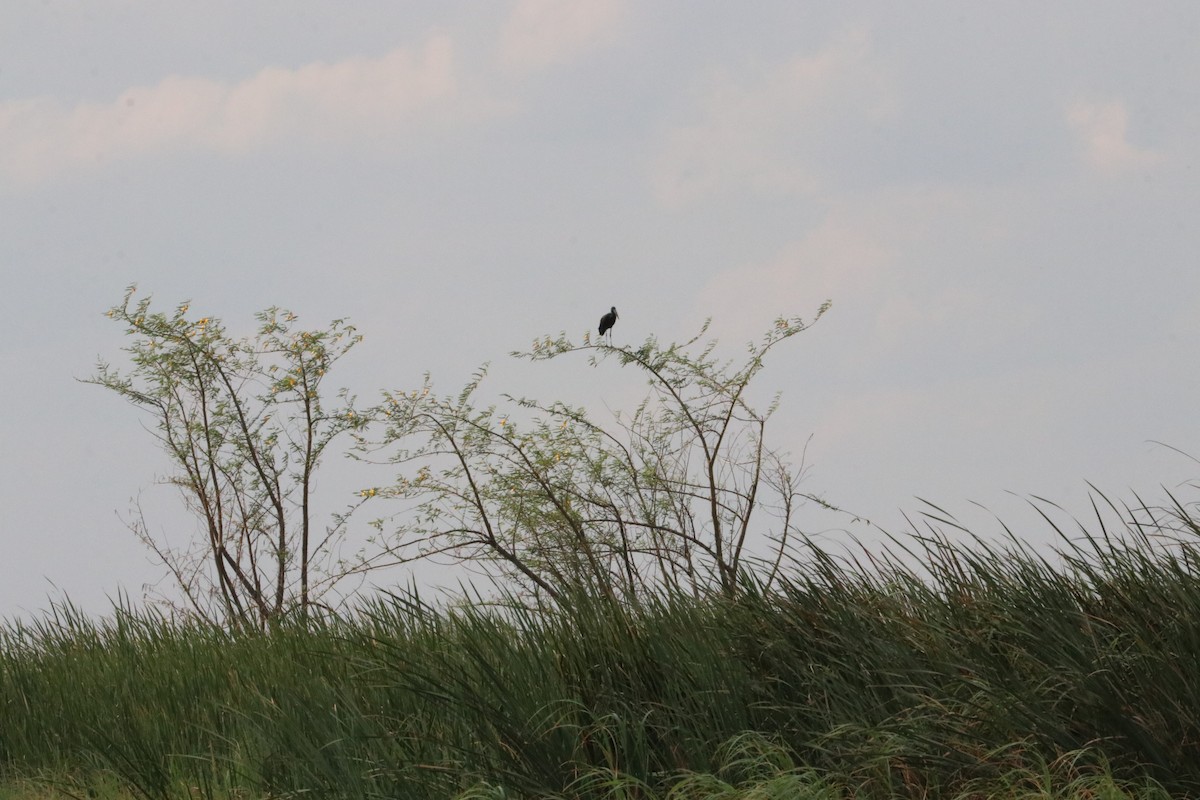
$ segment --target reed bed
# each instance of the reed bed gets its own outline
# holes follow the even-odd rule
[[[1164,508],[1106,506],[1102,498],[1090,530],[1057,528],[1058,552],[1027,547],[1015,536],[985,542],[936,508],[887,550],[831,552],[809,543],[770,587],[748,573],[737,592],[697,597],[662,591],[620,605],[580,592],[551,605],[479,597],[436,608],[412,592],[377,596],[346,616],[237,636],[213,626],[122,608],[100,621],[60,605],[36,622],[0,628],[0,783],[116,797],[528,798],[1007,797],[1162,797],[1200,794],[1200,529],[1190,508],[1173,500]]]

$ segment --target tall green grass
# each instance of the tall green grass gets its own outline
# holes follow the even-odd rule
[[[1098,507],[1091,530],[1058,528],[1058,553],[1029,548],[1014,535],[996,542],[979,539],[936,508],[886,552],[822,550],[810,544],[771,587],[747,574],[738,593],[698,598],[660,593],[621,606],[587,594],[569,595],[554,606],[480,599],[435,609],[412,593],[376,597],[346,617],[239,636],[200,624],[122,608],[100,621],[61,605],[36,622],[0,628],[0,776],[10,781],[48,776],[71,787],[116,782],[137,797],[630,797],[969,796],[987,785],[1003,796],[1025,796],[1041,785],[1052,796],[1085,796],[1103,785],[1123,796],[1200,792],[1200,530],[1189,508],[1173,500],[1167,509]]]

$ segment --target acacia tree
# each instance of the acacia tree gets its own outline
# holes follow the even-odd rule
[[[476,406],[474,400],[486,370],[481,370],[460,394],[442,397],[433,392],[428,379],[418,390],[388,393],[370,415],[385,424],[378,438],[359,437],[360,457],[392,463],[402,470],[393,484],[368,491],[402,501],[404,509],[389,521],[375,520],[399,560],[439,557],[488,569],[493,576],[513,579],[536,593],[556,598],[569,588],[600,592],[616,598],[634,598],[653,584],[697,593],[714,589],[732,594],[752,560],[771,582],[796,530],[795,511],[804,499],[820,500],[799,492],[799,471],[766,442],[766,426],[778,403],[778,396],[762,410],[752,406],[747,394],[769,351],[810,326],[799,318],[779,318],[739,365],[717,359],[714,342],[702,344],[708,324],[688,342],[663,346],[653,336],[637,347],[619,347],[589,340],[574,345],[564,334],[536,342],[531,350],[512,355],[539,362],[585,353],[593,367],[609,362],[641,372],[650,384],[646,398],[633,412],[601,425],[584,408],[506,396],[506,408]],[[757,530],[761,535],[757,550],[751,544]]]
[[[295,314],[273,307],[257,314],[258,330],[252,338],[231,339],[220,320],[212,317],[189,318],[186,302],[169,314],[152,310],[149,296],[134,302],[132,285],[121,302],[106,314],[127,327],[130,367],[123,371],[101,360],[89,382],[108,388],[152,415],[154,433],[173,466],[165,482],[178,487],[188,508],[202,520],[204,537],[181,546],[152,535],[141,515],[130,526],[166,565],[193,611],[208,619],[245,627],[263,627],[292,612],[303,615],[353,569],[337,559],[335,548],[345,533],[348,511],[323,527],[313,518],[313,476],[326,450],[339,436],[364,424],[343,389],[339,406],[327,408],[321,390],[329,369],[362,339],[344,320],[335,320],[324,330],[297,330]]]

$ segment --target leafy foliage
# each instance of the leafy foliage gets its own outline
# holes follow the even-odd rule
[[[762,410],[750,404],[749,389],[770,350],[809,327],[801,318],[780,319],[739,365],[715,357],[715,342],[700,344],[708,326],[686,343],[662,345],[653,336],[637,347],[616,347],[601,342],[576,345],[562,335],[535,342],[532,350],[512,355],[539,362],[585,353],[593,367],[610,360],[644,374],[651,391],[633,413],[606,424],[595,421],[585,408],[509,396],[506,410],[475,405],[484,369],[456,396],[439,396],[428,383],[413,391],[388,393],[370,415],[386,425],[379,439],[360,441],[363,457],[384,458],[405,470],[392,485],[377,491],[404,504],[392,545],[408,559],[440,554],[471,565],[489,564],[535,593],[555,598],[578,588],[628,600],[655,588],[672,587],[698,594],[713,588],[731,594],[752,557],[756,530],[773,576],[796,533],[795,510],[808,497],[798,491],[799,476],[784,456],[767,444],[766,427],[778,398]]]
[[[332,557],[333,546],[345,532],[345,516],[335,518],[331,527],[321,530],[313,518],[312,490],[315,471],[329,446],[342,434],[364,424],[343,392],[341,405],[328,408],[321,389],[329,371],[362,338],[341,319],[322,330],[298,330],[294,313],[274,307],[257,314],[259,329],[253,338],[232,339],[219,319],[211,317],[189,318],[187,302],[168,313],[153,310],[149,296],[134,302],[135,287],[129,287],[123,302],[109,310],[108,317],[124,324],[131,341],[125,349],[132,365],[124,372],[101,360],[90,381],[113,391],[152,416],[155,435],[174,468],[166,482],[179,488],[189,509],[203,522],[203,536],[180,547],[153,536],[140,513],[131,527],[169,568],[191,609],[205,618],[258,628],[294,611],[304,614],[347,573]]]
[[[134,338],[128,375],[101,364],[94,380],[155,414],[157,435],[180,472],[174,478],[207,526],[202,559],[162,548],[196,609],[235,623],[231,628],[119,609],[113,620],[96,624],[67,607],[32,625],[0,628],[0,772],[21,776],[57,770],[121,784],[141,798],[264,796],[530,798],[966,797],[1155,797],[1200,791],[1200,731],[1197,727],[1200,594],[1195,507],[1173,499],[1163,508],[1095,503],[1097,533],[1060,528],[1046,503],[1035,503],[1062,543],[1053,558],[1008,535],[997,544],[975,536],[944,510],[930,505],[910,536],[862,553],[822,550],[795,528],[794,509],[806,499],[786,458],[766,445],[765,430],[776,403],[760,409],[750,402],[750,385],[774,347],[808,327],[802,320],[781,318],[741,364],[719,361],[708,344],[613,346],[548,337],[517,356],[538,362],[584,354],[596,368],[609,363],[641,373],[651,389],[633,413],[601,425],[583,408],[509,397],[504,410],[475,404],[483,371],[458,395],[438,396],[429,383],[364,410],[322,408],[319,379],[357,340],[340,321],[325,331],[292,331],[286,311],[264,311],[256,339],[230,340],[215,320],[160,314],[128,298],[113,311]],[[498,596],[434,608],[413,592],[366,598],[346,617],[318,604],[312,591],[374,561],[324,570],[327,583],[311,582],[308,567],[342,529],[344,515],[310,551],[307,483],[325,448],[344,432],[353,435],[360,457],[380,458],[402,470],[393,484],[360,492],[400,503],[394,536],[378,522],[385,561],[445,556],[512,580]],[[212,576],[206,592],[186,582]]]

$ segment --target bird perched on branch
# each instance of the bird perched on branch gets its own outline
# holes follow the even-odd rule
[[[600,336],[603,336],[612,329],[618,317],[617,311],[614,305],[608,313],[604,314],[600,320],[598,329]],[[609,338],[611,339],[611,333]]]

